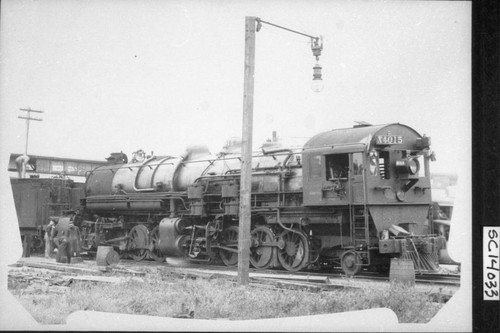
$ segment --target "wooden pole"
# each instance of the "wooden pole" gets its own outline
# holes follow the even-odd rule
[[[31,120],[42,121],[42,119],[36,118],[32,118],[31,116],[31,112],[42,113],[45,111],[33,110],[29,108],[27,109],[19,109],[22,111],[28,112],[27,117],[22,116],[18,116],[18,118],[22,119],[26,119],[26,136],[25,145],[24,156],[22,160],[22,169],[20,174],[20,178],[25,178],[26,172],[26,165],[29,159],[27,154],[28,150],[29,128],[30,122]]]
[[[253,121],[254,70],[255,68],[255,39],[256,17],[245,17],[245,53],[244,76],[243,124],[242,128],[242,159],[240,185],[239,233],[238,242],[238,283],[242,285],[248,285],[249,281],[250,230],[251,228],[251,195],[252,151]]]
[[[42,119],[36,118],[31,117],[31,112],[42,113],[45,111],[35,110],[33,110],[29,108],[27,109],[19,109],[22,111],[28,112],[27,117],[22,116],[18,116],[18,118],[22,119],[26,119],[26,137],[24,155],[28,156],[27,155],[28,148],[29,128],[30,122],[31,120],[42,121]]]

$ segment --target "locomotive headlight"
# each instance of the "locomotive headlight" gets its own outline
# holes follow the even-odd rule
[[[419,159],[409,159],[408,162],[408,169],[410,174],[413,175],[417,174],[420,169],[420,164],[418,160]]]

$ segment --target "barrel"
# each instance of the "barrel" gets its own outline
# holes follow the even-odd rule
[[[119,263],[120,259],[119,255],[116,251],[112,250],[113,251],[108,252],[106,256],[106,260],[107,264],[111,266],[115,266]]]
[[[111,246],[98,246],[96,257],[96,261],[98,266],[105,266],[109,265],[107,261],[107,257],[109,253],[113,252],[113,247]]]
[[[390,282],[398,282],[408,284],[412,286],[415,284],[415,272],[414,267],[413,260],[409,259],[404,259],[395,258],[391,259],[390,272]]]

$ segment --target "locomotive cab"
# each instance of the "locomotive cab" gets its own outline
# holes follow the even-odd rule
[[[360,128],[338,130],[320,134],[312,138],[306,145],[303,152],[304,206],[340,205],[362,203],[385,204],[405,202],[410,203],[430,203],[430,191],[425,191],[430,188],[429,173],[428,167],[430,138],[421,136],[408,127],[400,124],[381,126],[368,126]],[[367,187],[367,198],[364,198],[364,182]],[[415,195],[411,196],[411,188]]]
[[[308,141],[304,147],[303,154],[304,205],[312,209],[322,207],[331,207],[332,214],[340,214],[339,225],[330,227],[331,236],[326,233],[324,228],[316,233],[322,244],[322,251],[332,252],[336,258],[342,258],[348,255],[349,261],[356,263],[351,271],[345,268],[344,260],[340,260],[345,271],[356,274],[362,265],[370,266],[375,261],[387,262],[390,257],[400,256],[413,258],[418,257],[419,262],[414,265],[419,270],[433,270],[437,268],[434,258],[443,244],[441,240],[419,237],[429,233],[427,214],[431,201],[429,161],[433,156],[430,152],[430,138],[419,134],[407,126],[399,124],[388,125],[367,126],[336,130],[319,134]],[[429,257],[417,253],[419,245]],[[418,242],[411,237],[418,236]]]
[[[363,194],[362,181],[362,176],[365,166],[365,147],[363,144],[355,145],[321,148],[316,148],[303,152],[303,160],[307,162],[303,165],[304,189],[304,205],[311,206],[334,205],[344,205],[361,200]]]

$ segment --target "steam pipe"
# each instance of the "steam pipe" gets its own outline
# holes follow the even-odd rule
[[[156,189],[153,187],[141,189],[139,189],[136,187],[138,180],[139,176],[142,170],[146,165],[148,163],[156,158],[157,157],[153,156],[148,159],[144,161],[137,172],[133,186],[134,191],[140,192],[149,191],[153,191]],[[159,162],[156,167],[155,171],[156,173],[156,169],[159,167],[160,163],[161,162]],[[154,173],[153,171],[153,175],[151,178],[151,183],[153,180]]]

